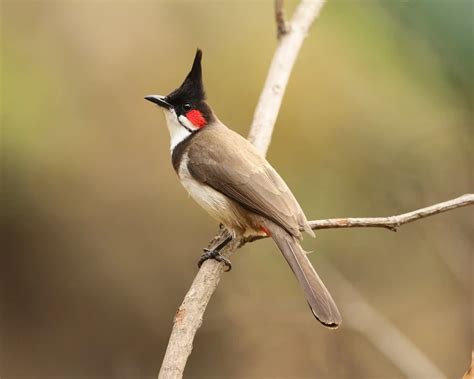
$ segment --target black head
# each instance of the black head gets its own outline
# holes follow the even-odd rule
[[[192,124],[199,128],[209,124],[213,119],[213,114],[211,109],[205,101],[205,93],[202,78],[202,69],[201,65],[202,55],[202,51],[197,49],[192,68],[179,88],[175,89],[167,97],[152,95],[144,98],[158,105],[163,108],[174,111],[177,117],[183,116],[187,117]]]

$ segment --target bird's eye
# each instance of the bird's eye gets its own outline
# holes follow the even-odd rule
[[[183,107],[184,111],[188,111],[191,110],[192,107],[191,106],[189,103],[187,103],[183,105]]]

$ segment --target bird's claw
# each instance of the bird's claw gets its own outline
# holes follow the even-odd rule
[[[224,271],[227,272],[231,270],[232,269],[232,265],[229,259],[220,254],[219,252],[212,250],[206,248],[200,258],[198,262],[198,267],[200,268],[205,261],[209,259],[213,259],[219,262],[223,262],[225,266],[226,267]]]

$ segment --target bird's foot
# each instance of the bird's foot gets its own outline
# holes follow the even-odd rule
[[[200,258],[198,262],[198,267],[200,268],[205,261],[209,259],[213,259],[219,262],[223,262],[225,266],[225,272],[227,272],[231,270],[232,269],[232,265],[229,259],[220,254],[219,251],[211,250],[206,248]]]

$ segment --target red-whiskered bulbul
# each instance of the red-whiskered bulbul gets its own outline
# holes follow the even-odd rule
[[[191,70],[180,87],[166,96],[151,95],[144,98],[157,104],[164,112],[171,139],[172,164],[181,182],[192,198],[196,201],[212,216],[225,226],[230,235],[211,251],[207,251],[201,258],[200,263],[210,258],[222,261],[230,268],[230,262],[218,252],[235,237],[259,236],[266,235],[272,238],[291,267],[303,290],[314,316],[324,325],[330,327],[337,327],[341,321],[341,316],[330,294],[309,261],[299,242],[301,236],[300,228],[315,236],[299,204],[282,178],[248,140],[226,127],[217,117],[205,100],[201,66],[202,52],[198,48]]]

